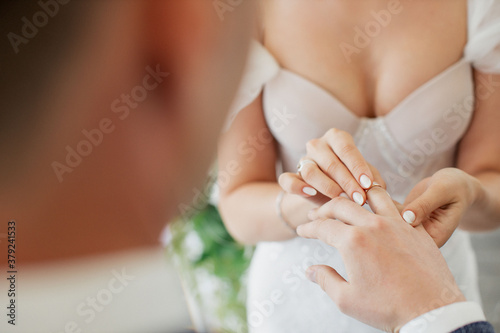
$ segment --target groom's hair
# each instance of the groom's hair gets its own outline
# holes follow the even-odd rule
[[[85,26],[84,21],[89,18],[91,3],[95,0],[0,0],[0,139],[0,160],[3,165],[0,169],[4,171],[10,164],[13,168],[29,150],[29,146],[37,139],[33,135],[44,120],[43,109],[40,104],[52,79],[59,68],[58,66],[71,48],[79,42],[78,36]]]

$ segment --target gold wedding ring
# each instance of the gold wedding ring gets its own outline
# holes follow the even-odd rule
[[[365,190],[367,192],[372,189],[376,187],[378,187],[382,189],[384,189],[379,183],[375,182],[373,182],[371,187],[370,188]]]

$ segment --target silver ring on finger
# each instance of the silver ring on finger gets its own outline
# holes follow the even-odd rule
[[[318,164],[314,161],[309,159],[302,159],[304,160],[300,160],[297,166],[298,175],[301,172],[304,166],[304,165],[308,164],[312,164],[316,165]]]

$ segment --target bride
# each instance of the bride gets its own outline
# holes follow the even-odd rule
[[[304,270],[315,264],[329,265],[345,276],[343,264],[336,250],[317,241],[298,238],[294,231],[297,226],[313,219],[328,217],[328,209],[316,209],[342,194],[363,206],[366,200],[365,190],[376,182],[386,187],[394,200],[402,203],[401,212],[405,220],[414,225],[422,223],[439,246],[458,284],[468,300],[480,302],[475,259],[467,233],[456,229],[458,222],[466,230],[481,230],[500,217],[499,189],[500,185],[500,112],[500,0],[399,1],[395,0],[346,1],[342,0],[266,0],[262,2],[257,42],[253,45],[245,76],[219,149],[219,171],[229,176],[220,185],[220,210],[228,230],[240,242],[257,245],[249,274],[248,301],[248,319],[251,332],[379,332],[343,314],[318,286],[307,281]]]

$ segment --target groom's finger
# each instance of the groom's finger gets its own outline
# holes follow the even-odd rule
[[[337,219],[347,224],[360,226],[366,224],[371,214],[369,211],[350,200],[342,197],[338,197],[331,200],[323,205],[319,208],[309,214],[309,218],[312,220],[321,218],[324,219],[326,218]]]
[[[341,243],[342,239],[349,230],[347,230],[351,227],[338,220],[328,219],[320,219],[312,222],[301,225],[296,229],[297,233],[300,237],[314,239],[318,239],[329,245],[334,247],[338,247]]]
[[[368,203],[374,213],[379,215],[386,216],[401,216],[398,209],[391,198],[388,194],[386,190],[379,186],[374,186],[367,191]]]

